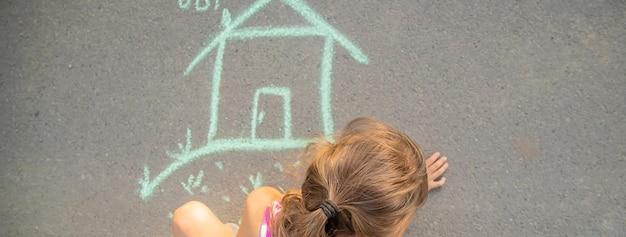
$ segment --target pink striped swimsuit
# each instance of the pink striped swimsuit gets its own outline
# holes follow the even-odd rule
[[[266,209],[264,215],[261,226],[260,235],[260,237],[272,237],[270,225],[270,220],[274,220],[278,217],[280,213],[282,208],[281,201],[276,200],[278,201],[273,201]]]

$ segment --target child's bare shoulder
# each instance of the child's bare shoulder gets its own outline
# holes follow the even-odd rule
[[[265,210],[272,201],[277,200],[281,200],[283,195],[277,190],[273,188],[269,187],[261,187],[250,192],[246,199],[244,210],[244,214],[242,219],[242,223],[238,232],[237,236],[257,236],[261,226],[261,224]]]
[[[257,206],[255,205],[260,205],[264,208],[263,209],[273,201],[282,199],[283,195],[283,194],[274,188],[270,187],[259,187],[251,192],[247,197],[246,201],[246,205]]]

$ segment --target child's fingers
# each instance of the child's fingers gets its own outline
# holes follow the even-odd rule
[[[446,179],[447,178],[443,177],[438,181],[433,181],[429,182],[429,186],[428,184],[429,190],[430,190],[441,187],[445,184]]]
[[[426,160],[427,167],[429,167],[435,162],[436,162],[440,155],[439,151],[434,153]]]
[[[430,190],[441,187],[445,184],[446,178],[441,176],[447,171],[448,165],[447,161],[447,157],[441,156],[439,152],[434,152],[426,161],[428,177],[428,189]]]
[[[436,171],[440,169],[446,164],[447,164],[447,156],[446,158],[445,156],[440,158],[431,164],[428,168],[432,172]]]
[[[437,169],[433,171],[431,171],[432,178],[433,180],[436,179],[442,175],[446,171],[448,167],[448,163],[446,162],[441,165],[442,166],[437,167]]]

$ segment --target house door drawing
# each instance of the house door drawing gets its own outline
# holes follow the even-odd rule
[[[257,140],[257,125],[263,122],[264,116],[264,111],[259,112],[259,101],[261,96],[275,96],[282,97],[283,103],[283,128],[282,126],[283,135],[282,139],[288,140],[292,139],[292,132],[291,109],[291,92],[289,88],[283,87],[264,87],[256,90],[253,101],[251,121],[251,140]]]
[[[138,181],[142,187],[139,191],[140,196],[144,201],[153,196],[155,188],[175,171],[201,157],[216,153],[232,151],[265,151],[290,149],[305,147],[312,139],[292,137],[291,104],[291,89],[286,87],[263,86],[257,89],[254,96],[251,117],[251,136],[236,138],[217,138],[220,101],[221,97],[220,88],[222,77],[225,48],[228,41],[234,40],[245,41],[251,41],[258,38],[291,38],[314,37],[324,40],[320,65],[320,78],[318,91],[319,95],[319,117],[322,123],[320,130],[327,138],[334,130],[332,111],[331,96],[332,83],[331,76],[335,44],[342,46],[350,55],[353,59],[362,64],[368,64],[369,60],[362,50],[327,22],[324,17],[318,14],[302,0],[258,0],[232,20],[229,10],[224,9],[221,24],[221,30],[195,57],[184,72],[185,77],[190,75],[196,66],[215,50],[215,60],[213,65],[211,94],[210,99],[209,124],[206,144],[200,147],[191,149],[192,139],[191,130],[187,130],[186,141],[185,145],[179,143],[179,152],[166,152],[174,161],[166,168],[152,179],[147,163],[144,167],[144,177]],[[293,11],[306,20],[309,25],[303,25],[272,27],[242,27],[245,22],[268,5],[272,1],[279,1]],[[263,117],[262,111],[258,111],[259,98],[265,96],[278,96],[283,98],[283,136],[269,139],[256,137],[259,119]]]

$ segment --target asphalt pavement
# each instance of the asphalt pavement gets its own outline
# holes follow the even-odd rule
[[[439,151],[449,158],[446,186],[430,193],[427,203],[418,212],[404,236],[625,236],[626,228],[626,2],[619,0],[589,1],[448,1],[246,0],[26,1],[6,0],[0,2],[0,236],[170,236],[170,217],[177,206],[193,199],[205,202],[223,221],[239,223],[246,194],[260,185],[286,189],[298,188],[308,161],[297,158],[303,146],[320,135],[329,135],[354,118],[364,116],[380,119],[407,133],[429,153]]]

